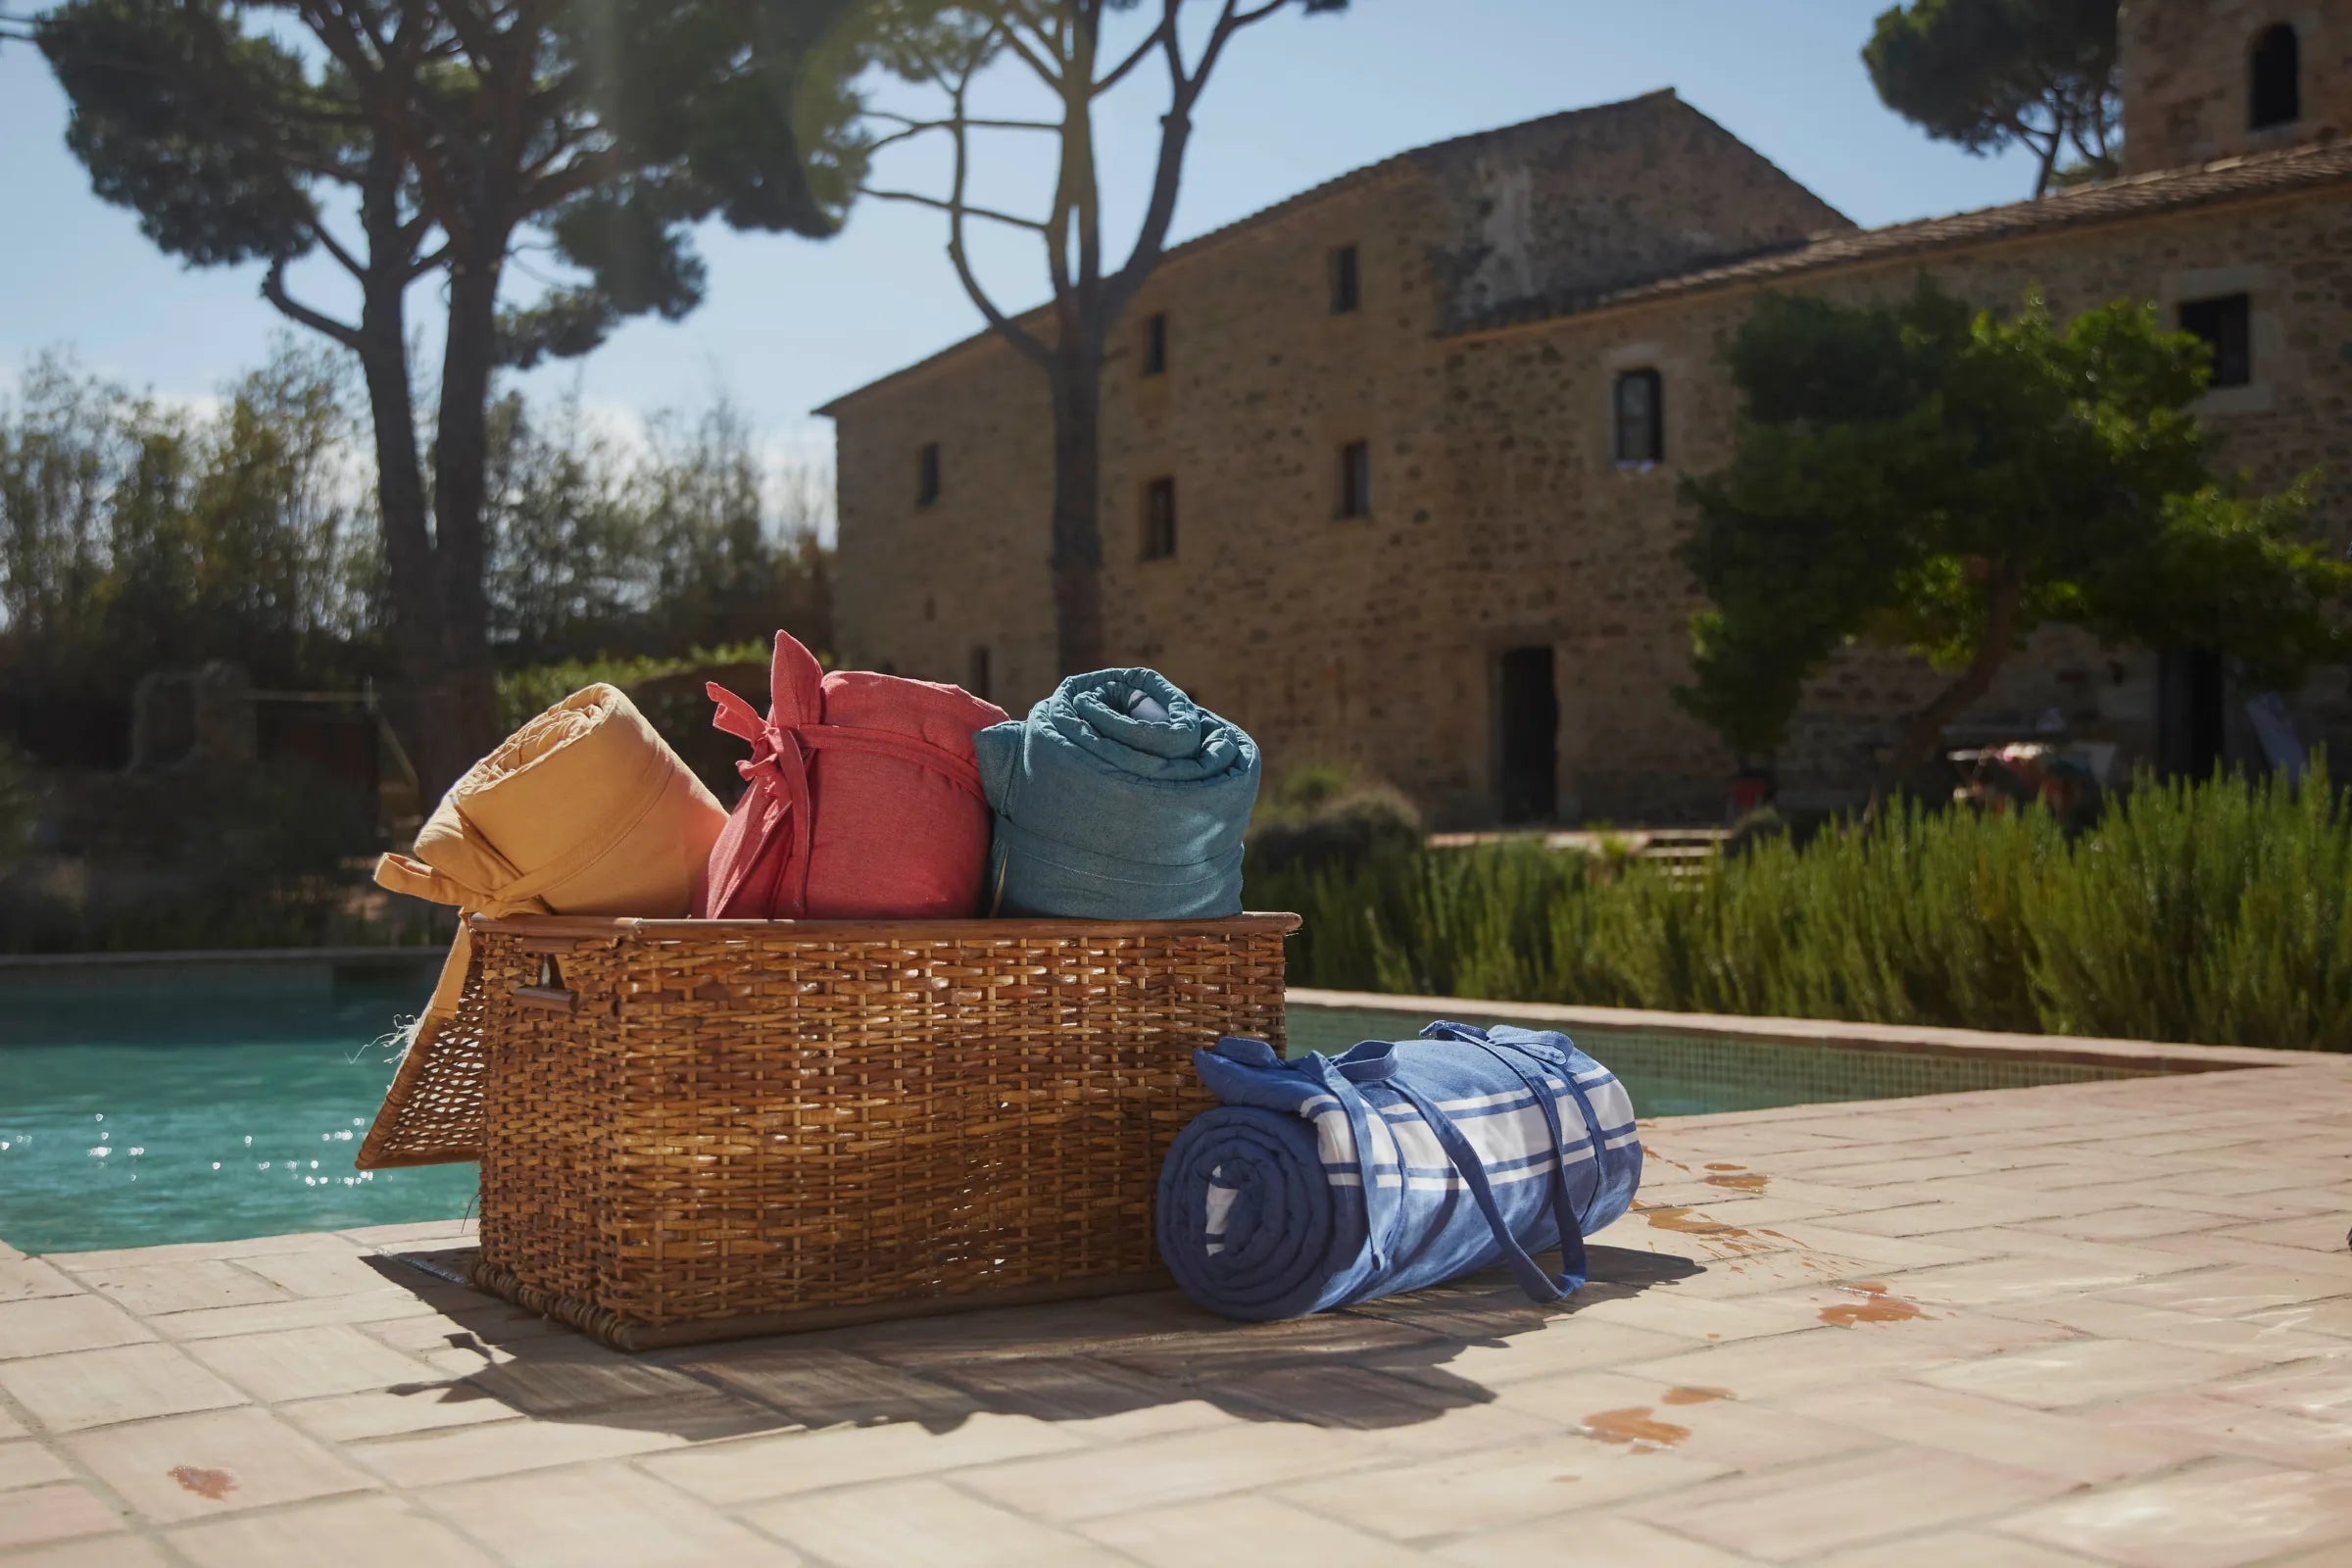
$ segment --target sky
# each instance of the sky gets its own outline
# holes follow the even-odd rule
[[[1858,222],[1873,225],[2013,201],[2031,194],[2032,166],[2016,154],[1984,160],[1930,140],[1880,104],[1857,54],[1884,0],[1356,0],[1340,16],[1280,15],[1240,37],[1221,62],[1200,104],[1172,238],[1214,228],[1312,185],[1413,146],[1669,86]],[[867,200],[829,241],[739,234],[710,224],[696,238],[708,268],[707,303],[686,320],[629,322],[593,356],[519,378],[532,395],[576,394],[590,411],[624,421],[730,399],[779,461],[829,463],[830,424],[809,413],[824,401],[932,353],[982,325],[945,260],[942,215],[910,205]],[[64,142],[67,106],[35,50],[0,44],[0,387],[37,351],[69,350],[85,368],[168,398],[204,398],[262,358],[285,322],[258,295],[261,268],[187,270],[141,237],[133,214],[99,201]],[[1099,137],[1111,253],[1121,254],[1147,191],[1165,81],[1143,70],[1102,106]],[[979,150],[989,176],[974,197],[1036,213],[1051,190],[1051,137],[1005,131]],[[1034,238],[998,229],[979,253],[981,269],[1008,311],[1037,303],[1046,280]],[[937,190],[941,160],[916,146],[886,155],[876,182]],[[324,264],[305,264],[293,280],[321,304],[338,303]],[[1019,82],[1000,79],[976,113],[1018,113]],[[887,100],[913,113],[924,101],[897,88]]]

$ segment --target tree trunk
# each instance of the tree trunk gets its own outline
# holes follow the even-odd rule
[[[1985,610],[1977,652],[1960,677],[1910,721],[1899,740],[1884,783],[1890,786],[1933,758],[1944,729],[1989,690],[1998,669],[2013,650],[2023,606],[2024,585],[2003,574],[1996,574],[1987,585]]]
[[[1059,672],[1065,675],[1102,668],[1104,659],[1102,590],[1102,543],[1100,518],[1101,430],[1100,425],[1101,349],[1095,333],[1066,331],[1055,349],[1051,377],[1054,407],[1054,477],[1052,522],[1052,559]]]
[[[434,574],[442,613],[439,677],[430,693],[428,751],[436,756],[435,773],[454,779],[501,739],[495,673],[489,644],[484,515],[486,491],[488,405],[496,353],[497,264],[479,258],[504,256],[505,242],[503,236],[481,241],[475,254],[452,265],[434,462]]]
[[[380,529],[389,580],[391,633],[400,685],[392,720],[408,741],[427,808],[449,781],[427,762],[428,716],[420,709],[421,696],[439,683],[442,617],[432,563],[432,551],[407,351],[402,278],[395,276],[372,279],[365,291],[358,347],[372,431]]]

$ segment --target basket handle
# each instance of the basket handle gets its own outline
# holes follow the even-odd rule
[[[542,951],[540,955],[539,973],[535,984],[514,983],[511,988],[511,995],[517,1004],[566,1013],[576,1011],[579,992],[564,986],[558,958],[553,953]]]

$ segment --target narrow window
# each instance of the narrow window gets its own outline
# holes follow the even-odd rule
[[[1143,359],[1143,375],[1150,376],[1164,374],[1167,368],[1167,316],[1163,313],[1151,316],[1147,320]]]
[[[1335,315],[1351,314],[1359,309],[1360,300],[1358,249],[1353,244],[1333,249],[1330,258],[1331,312]]]
[[[984,700],[991,698],[991,651],[986,645],[971,648],[966,691]]]
[[[1344,445],[1341,453],[1339,516],[1345,518],[1369,516],[1371,509],[1371,478],[1369,445],[1362,440]]]
[[[938,443],[929,443],[921,448],[918,465],[918,506],[928,506],[935,502],[941,494],[941,455]]]
[[[1614,458],[1619,465],[1654,464],[1663,461],[1662,378],[1658,369],[1644,368],[1621,372],[1616,379],[1614,393]]]
[[[2257,37],[2250,60],[2249,121],[2251,128],[2259,129],[2292,122],[2300,119],[2299,43],[2295,27],[2282,22],[2266,29]]]
[[[1176,504],[1175,481],[1171,476],[1151,480],[1146,486],[1143,525],[1142,557],[1147,561],[1168,559],[1176,554]]]
[[[2205,341],[2213,351],[2209,389],[2250,385],[2252,379],[2249,295],[2241,293],[2181,303],[2179,310],[2179,328]]]

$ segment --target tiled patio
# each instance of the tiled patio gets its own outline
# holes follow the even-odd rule
[[[1698,1118],[1652,1126],[1645,1206],[1601,1238],[1592,1286],[1565,1309],[1536,1309],[1494,1279],[1298,1323],[1240,1329],[1160,1296],[624,1357],[388,1255],[464,1245],[450,1226],[25,1259],[0,1247],[0,1561],[82,1565],[541,1564],[1312,1563],[1733,1565],[2352,1564],[2352,1059],[2318,1058],[2285,1067]]]

